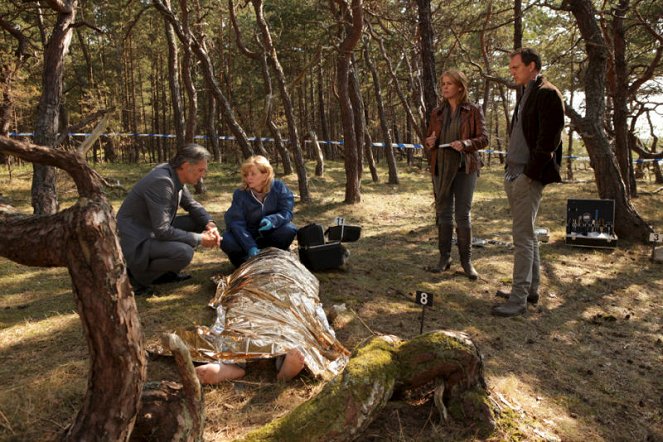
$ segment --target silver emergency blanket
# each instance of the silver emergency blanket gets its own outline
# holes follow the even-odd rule
[[[330,378],[342,370],[349,357],[349,351],[337,340],[324,312],[318,296],[319,280],[289,252],[270,247],[245,263],[230,275],[222,278],[218,283],[216,293],[209,305],[216,310],[216,320],[212,327],[199,327],[193,332],[180,331],[176,332],[188,344],[194,361],[215,361],[219,360],[241,362],[254,359],[277,357],[296,347],[304,356],[306,367],[316,376]]]

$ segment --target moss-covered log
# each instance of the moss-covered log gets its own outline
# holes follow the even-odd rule
[[[482,373],[482,357],[471,340],[465,334],[440,331],[435,331],[407,341],[391,336],[381,336],[373,338],[355,352],[344,371],[327,384],[316,397],[300,405],[287,415],[246,435],[242,441],[350,441],[358,438],[394,393],[415,389],[421,392],[422,386],[430,385],[429,392],[440,386],[444,388],[443,400],[439,405],[448,408],[450,416],[462,420],[475,427],[478,432],[485,435],[493,431],[494,421]]]

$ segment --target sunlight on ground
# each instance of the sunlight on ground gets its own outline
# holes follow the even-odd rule
[[[515,413],[519,417],[518,428],[524,434],[538,433],[543,436],[547,432],[537,423],[541,421],[549,427],[558,428],[563,426],[566,440],[579,440],[584,436],[588,436],[588,429],[578,422],[563,405],[557,404],[554,398],[548,397],[537,392],[533,389],[532,385],[536,385],[536,379],[524,379],[513,374],[501,377],[491,377],[490,384],[497,403],[502,407],[506,407]],[[554,434],[549,440],[560,440]]]
[[[5,351],[18,342],[29,340],[47,339],[54,334],[68,329],[74,325],[78,326],[80,321],[77,313],[73,311],[69,313],[57,313],[44,319],[26,318],[23,323],[14,325],[0,330],[0,351]]]
[[[157,286],[158,293],[157,295],[146,298],[147,302],[156,306],[161,304],[164,305],[169,305],[176,301],[181,301],[190,299],[193,296],[199,293],[201,289],[200,285],[194,284],[176,288],[174,292],[165,290],[165,288],[161,289]]]
[[[295,203],[295,223],[300,227],[309,222],[332,226],[336,216],[343,216],[347,223],[363,226],[360,241],[346,244],[351,256],[346,270],[317,273],[324,305],[344,303],[365,323],[336,331],[349,337],[344,342],[350,350],[370,332],[398,335],[405,339],[418,335],[422,308],[412,301],[415,290],[433,292],[435,305],[425,311],[425,331],[442,328],[467,332],[484,355],[486,379],[495,401],[512,415],[493,440],[601,441],[606,440],[646,440],[659,434],[663,336],[661,325],[662,267],[648,263],[650,248],[637,244],[621,244],[616,250],[598,250],[565,246],[564,220],[567,197],[594,197],[595,183],[570,183],[547,187],[538,224],[550,229],[550,242],[541,245],[542,271],[541,302],[524,317],[503,319],[490,316],[496,288],[509,290],[514,252],[507,244],[491,244],[473,250],[473,261],[482,278],[473,283],[461,274],[455,245],[451,272],[432,274],[423,269],[439,258],[429,176],[413,167],[400,170],[401,186],[386,186],[384,169],[379,183],[370,183],[366,174],[362,180],[362,204],[345,205],[342,164],[331,162],[324,178],[309,176],[313,204]],[[89,358],[66,269],[29,268],[0,258],[0,340],[0,383],[0,440],[43,440],[62,430],[73,418],[83,397]],[[274,369],[272,364],[265,371],[256,370],[242,381],[205,388],[206,416],[205,440],[230,440],[281,415],[316,392],[323,385],[305,375],[284,387],[274,384]],[[156,342],[164,332],[195,324],[210,325],[215,312],[206,305],[216,289],[209,277],[233,271],[222,251],[203,249],[196,252],[192,265],[184,271],[194,277],[185,283],[157,286],[160,296],[135,298],[147,342]],[[510,242],[510,216],[501,183],[501,169],[497,164],[481,172],[472,212],[476,237]],[[220,223],[239,179],[234,167],[211,166],[207,181],[208,194],[199,198]],[[426,417],[377,434],[387,440],[414,441],[450,439],[447,428],[432,433]],[[112,165],[103,169],[104,175],[120,180],[128,189],[152,165]],[[661,195],[644,195],[634,201],[644,218],[661,232]],[[29,185],[17,185],[32,176],[26,172],[20,182],[15,178],[4,193],[26,213],[30,211]],[[149,360],[150,380],[176,379],[169,361]],[[284,178],[294,193],[298,193],[296,174]],[[117,211],[124,193],[113,191],[110,197]],[[75,197],[71,185],[63,182],[66,201]],[[655,190],[656,186],[649,182],[641,188]]]

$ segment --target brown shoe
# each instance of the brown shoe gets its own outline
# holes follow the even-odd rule
[[[532,293],[534,294],[529,294],[527,298],[527,303],[534,305],[538,304],[539,298],[539,294],[537,293]],[[495,296],[500,298],[509,299],[511,294],[512,293],[501,290],[497,290]]]
[[[505,317],[511,317],[515,316],[524,315],[527,311],[527,305],[522,305],[514,303],[507,301],[505,303],[493,306],[491,313],[496,316]]]

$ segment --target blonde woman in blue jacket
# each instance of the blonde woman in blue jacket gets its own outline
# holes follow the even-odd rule
[[[245,160],[241,166],[242,186],[234,192],[231,205],[225,215],[226,230],[223,234],[221,248],[228,256],[232,264],[237,267],[249,258],[258,254],[262,248],[273,247],[288,250],[298,230],[291,221],[293,216],[294,198],[293,194],[283,181],[274,178],[274,171],[268,160],[264,156],[256,155]]]

